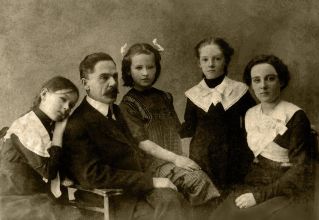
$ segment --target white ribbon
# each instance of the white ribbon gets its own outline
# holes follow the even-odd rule
[[[157,39],[156,37],[154,40],[153,38],[152,44],[153,42],[154,46],[156,46],[158,51],[162,52],[163,50],[164,52],[164,48],[162,46],[158,44]]]
[[[125,53],[126,53],[127,43],[126,43],[120,48],[120,52],[123,57],[124,57]]]

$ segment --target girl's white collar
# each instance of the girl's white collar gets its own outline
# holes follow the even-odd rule
[[[185,92],[186,97],[190,99],[195,105],[202,109],[207,113],[212,103],[215,105],[220,102],[223,106],[225,110],[229,109],[233,105],[248,91],[248,87],[244,84],[240,82],[232,80],[226,76],[220,84],[214,88],[209,88],[204,80],[202,80],[196,85],[190,89]]]

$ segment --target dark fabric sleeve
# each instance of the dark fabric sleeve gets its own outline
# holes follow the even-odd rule
[[[145,130],[144,125],[147,122],[140,112],[136,103],[131,102],[124,99],[123,99],[120,105],[119,106],[124,120],[132,135],[137,141],[138,143],[142,141],[147,140],[149,139],[148,132]]]
[[[43,157],[31,151],[24,146],[23,145],[15,134],[11,134],[11,139],[12,143],[23,156],[28,164],[36,171],[42,176],[47,179],[50,180],[55,178],[59,169],[61,158],[61,147],[55,146],[51,146],[48,150],[50,157]]]
[[[284,195],[288,196],[292,196],[301,191],[304,187],[306,174],[308,163],[310,159],[308,155],[310,148],[308,143],[310,132],[310,123],[307,117],[303,111],[299,109],[290,120],[287,125],[288,130],[282,136],[278,135],[274,141],[281,146],[283,146],[289,150],[288,154],[290,163],[292,163],[292,167],[289,168],[282,176],[272,183],[270,184],[255,190],[254,190],[253,194],[258,204],[259,203],[276,196]]]
[[[192,100],[187,99],[187,101],[184,116],[184,122],[183,122],[181,127],[180,134],[181,138],[190,137],[192,137],[195,133],[197,121],[196,114],[196,106],[190,101]]]
[[[134,194],[138,194],[146,192],[153,189],[153,183],[152,176],[129,167],[126,169],[117,169],[106,163],[104,157],[97,149],[96,143],[91,138],[84,125],[70,121],[69,120],[64,137],[64,148],[63,148],[66,159],[65,164],[68,170],[66,173],[71,176],[69,177],[85,187],[92,188],[122,188]],[[112,146],[104,146],[108,148]]]

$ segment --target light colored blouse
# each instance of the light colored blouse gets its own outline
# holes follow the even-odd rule
[[[292,117],[300,108],[292,103],[284,101],[280,101],[269,115],[263,114],[260,104],[248,110],[245,117],[245,123],[247,134],[247,139],[249,147],[253,151],[255,158],[259,155],[271,160],[284,163],[289,163],[288,153],[288,149],[281,146],[274,142],[277,135],[283,135],[287,130],[286,124]]]

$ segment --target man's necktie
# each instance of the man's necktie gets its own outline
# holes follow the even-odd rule
[[[113,119],[112,116],[113,115],[111,107],[110,109],[109,107],[108,112],[106,117],[109,119]]]

